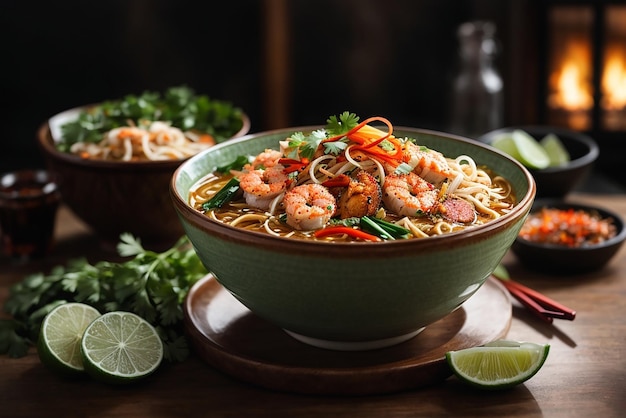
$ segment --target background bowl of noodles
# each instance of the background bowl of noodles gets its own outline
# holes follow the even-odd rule
[[[298,127],[247,135],[209,149],[186,161],[176,170],[170,185],[172,199],[186,233],[204,264],[224,287],[255,314],[280,327],[299,340],[321,347],[343,349],[375,348],[394,344],[409,339],[425,327],[449,314],[460,306],[480,288],[510,247],[530,210],[535,194],[535,184],[529,172],[518,162],[497,150],[474,141],[442,133],[410,128],[395,127],[394,135],[416,138],[419,143],[449,156],[469,155],[479,164],[484,164],[509,182],[518,200],[510,212],[488,223],[458,232],[420,239],[410,239],[380,242],[320,242],[302,239],[295,240],[242,229],[213,220],[190,204],[190,191],[217,167],[228,164],[241,155],[255,155],[269,148],[277,148],[278,142],[296,131],[310,131],[320,127]]]
[[[84,158],[58,149],[60,126],[70,120],[75,119],[80,112],[95,105],[90,105],[71,109],[54,116],[40,127],[37,134],[39,147],[43,154],[47,167],[56,177],[63,202],[96,233],[104,248],[114,250],[121,233],[128,232],[141,239],[147,249],[160,250],[169,248],[175,241],[185,234],[172,206],[169,194],[169,182],[174,170],[189,157],[159,160],[143,160],[123,161]],[[244,135],[250,130],[250,121],[246,114],[237,109],[240,122],[234,126],[230,138]]]

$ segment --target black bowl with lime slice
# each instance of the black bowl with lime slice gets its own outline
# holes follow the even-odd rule
[[[538,198],[563,198],[583,182],[590,173],[599,155],[599,148],[596,142],[589,136],[569,129],[550,126],[529,125],[527,126],[513,126],[491,131],[479,137],[479,141],[492,145],[508,153],[527,167],[536,181]]]

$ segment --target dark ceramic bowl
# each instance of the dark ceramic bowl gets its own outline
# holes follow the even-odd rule
[[[169,195],[169,183],[174,172],[184,160],[132,162],[106,161],[90,160],[57,150],[51,130],[59,127],[46,121],[38,130],[38,144],[43,153],[49,171],[55,174],[62,201],[97,234],[105,248],[114,250],[121,233],[128,232],[139,238],[147,249],[163,250],[174,244],[184,233],[173,207]],[[243,115],[243,128],[234,137],[245,135],[251,126],[248,117]]]
[[[602,243],[596,245],[576,248],[570,248],[554,244],[546,244],[534,242],[518,237],[511,247],[512,251],[524,265],[533,270],[546,273],[564,275],[581,274],[601,269],[609,262],[621,247],[626,237],[626,232],[623,219],[616,213],[604,208],[578,203],[568,202],[557,199],[537,199],[531,212],[535,212],[545,207],[559,209],[566,209],[583,210],[591,213],[596,212],[604,219],[608,218],[612,219],[616,227],[616,236]]]
[[[254,313],[285,330],[301,341],[320,347],[349,350],[383,347],[402,342],[416,335],[420,330],[454,311],[480,288],[510,247],[530,210],[535,194],[535,185],[531,175],[521,164],[497,150],[474,141],[447,134],[410,128],[395,127],[393,135],[413,137],[421,144],[439,151],[448,156],[469,155],[479,164],[485,164],[510,181],[518,202],[512,211],[489,223],[456,233],[420,239],[379,242],[351,242],[335,243],[288,239],[237,228],[215,221],[193,208],[189,203],[189,192],[194,185],[217,167],[231,162],[241,155],[255,155],[269,148],[277,149],[279,141],[298,131],[307,132],[319,127],[290,128],[248,135],[208,149],[186,161],[176,170],[171,183],[172,199],[188,236],[201,260],[221,284]]]
[[[490,144],[500,135],[518,129],[525,131],[539,141],[548,134],[552,133],[558,136],[570,155],[571,161],[566,165],[541,169],[529,169],[536,182],[537,188],[537,198],[562,198],[566,196],[584,181],[591,171],[595,162],[599,155],[599,148],[596,142],[587,135],[567,129],[548,126],[518,126],[514,127],[508,127],[492,131],[481,136],[477,140]]]

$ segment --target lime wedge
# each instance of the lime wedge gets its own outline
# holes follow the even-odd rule
[[[47,314],[42,323],[37,344],[38,354],[43,364],[53,369],[66,374],[81,374],[84,370],[80,349],[80,343],[85,330],[91,322],[101,315],[94,307],[80,303],[65,303],[54,308],[51,312]]]
[[[549,345],[505,340],[499,340],[485,345],[446,353],[446,361],[456,376],[462,381],[470,385],[484,389],[505,389],[523,383],[535,375],[544,364],[549,352]]]
[[[540,142],[540,144],[546,151],[550,161],[550,166],[557,166],[565,164],[570,161],[571,158],[569,153],[566,149],[561,140],[555,134],[551,133],[543,138]]]
[[[520,157],[516,144],[512,137],[512,133],[506,133],[496,136],[492,142],[492,146],[508,154],[512,157],[519,161]]]
[[[94,320],[86,329],[81,342],[81,351],[85,370],[94,378],[109,383],[131,383],[144,378],[156,371],[163,358],[163,345],[155,328],[148,322],[136,314],[128,312],[109,312]]]
[[[550,159],[545,149],[540,145],[538,141],[531,136],[526,132],[522,130],[514,130],[512,134],[512,138],[515,144],[519,157],[520,162],[530,168],[541,169],[548,167],[550,163]]]

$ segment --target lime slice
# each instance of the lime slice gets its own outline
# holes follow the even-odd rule
[[[41,326],[37,343],[39,356],[42,363],[60,372],[68,374],[79,374],[83,372],[84,368],[80,350],[81,339],[85,330],[91,322],[101,315],[94,307],[80,303],[65,303],[54,308],[44,319]]]
[[[163,358],[163,346],[155,328],[148,322],[136,314],[128,312],[109,312],[94,320],[86,329],[81,342],[81,349],[85,370],[96,379],[110,383],[130,383],[146,377],[154,372],[159,366]]]
[[[548,167],[550,163],[550,159],[546,151],[537,140],[524,131],[519,129],[512,132],[512,137],[519,155],[519,161],[523,164],[530,168],[541,169]]]
[[[550,161],[550,166],[557,166],[565,164],[570,161],[571,158],[569,153],[566,149],[561,140],[554,134],[550,133],[543,138],[540,142],[540,144],[546,151]]]
[[[473,386],[485,389],[505,389],[522,383],[534,376],[544,364],[549,352],[549,345],[503,340],[499,340],[482,346],[447,352],[446,359],[453,372],[460,380]]]

